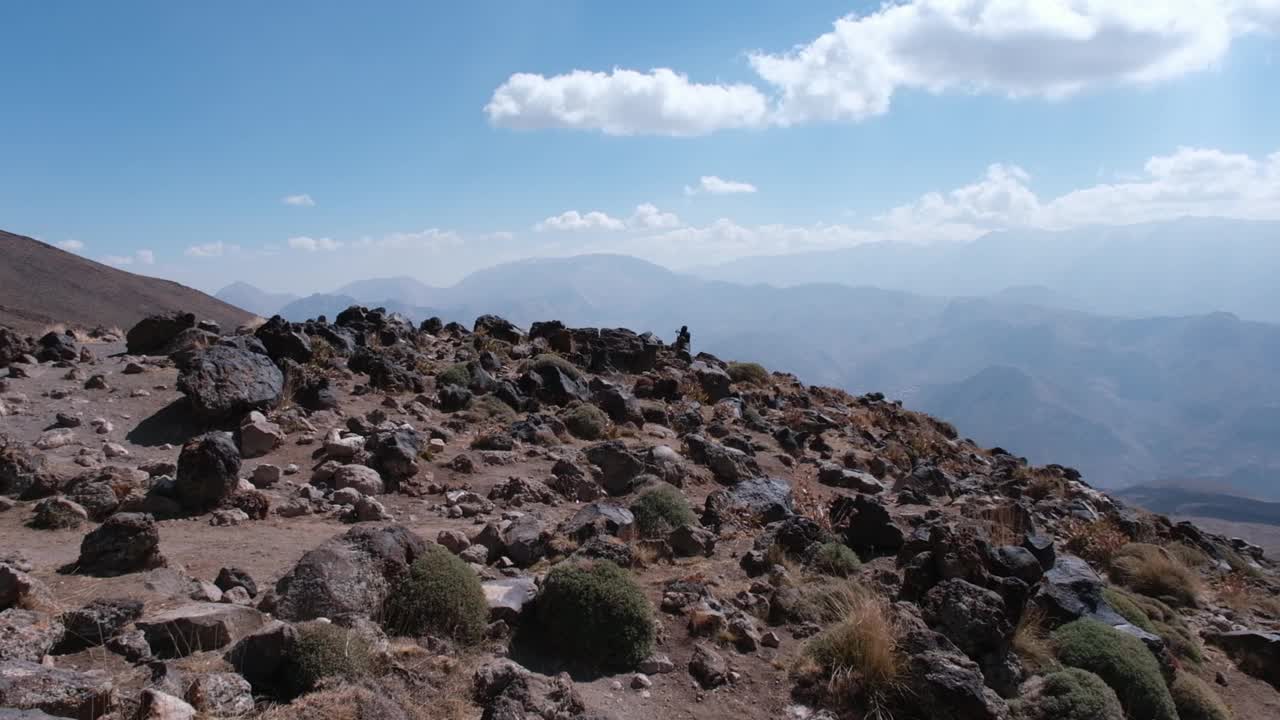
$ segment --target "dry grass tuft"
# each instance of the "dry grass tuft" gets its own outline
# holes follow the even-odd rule
[[[1123,546],[1114,556],[1111,563],[1111,569],[1114,579],[1135,591],[1148,596],[1164,599],[1170,604],[1197,607],[1202,591],[1202,584],[1198,572],[1189,568],[1165,549],[1159,546],[1145,543],[1131,543]]]
[[[1074,519],[1062,523],[1058,532],[1069,552],[1097,564],[1109,564],[1116,553],[1130,541],[1129,537],[1116,522],[1108,517],[1100,521],[1092,522]]]
[[[890,699],[900,690],[903,659],[898,647],[899,630],[893,618],[891,607],[884,599],[863,593],[849,604],[841,620],[811,640],[804,650],[806,658],[819,667],[828,680],[828,690],[837,701],[862,704],[869,709],[869,717],[881,716]]]
[[[1051,669],[1057,665],[1046,627],[1046,612],[1038,606],[1029,605],[1019,622],[1012,640],[1013,649],[1024,663],[1033,671],[1039,672]]]

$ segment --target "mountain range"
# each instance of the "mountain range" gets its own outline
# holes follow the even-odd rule
[[[476,272],[449,288],[433,288],[406,277],[366,281],[291,302],[280,310],[289,320],[334,314],[354,302],[387,308],[418,320],[434,315],[466,323],[484,313],[498,313],[519,324],[556,317],[571,325],[632,327],[670,338],[684,324],[692,330],[695,349],[793,372],[807,382],[838,386],[854,392],[881,391],[913,407],[954,422],[963,434],[1033,459],[1076,466],[1096,485],[1114,487],[1158,483],[1182,483],[1266,499],[1280,496],[1280,326],[1219,311],[1141,317],[1143,306],[1171,293],[1170,281],[1159,274],[1188,260],[1160,259],[1160,270],[1139,273],[1118,254],[1114,274],[1125,290],[1102,295],[1080,263],[1053,284],[1049,273],[1026,273],[1019,283],[964,294],[980,284],[956,267],[956,277],[934,289],[955,291],[954,296],[852,284],[885,279],[873,272],[846,275],[844,282],[804,282],[788,268],[808,267],[816,279],[833,274],[826,255],[785,257],[777,276],[797,283],[740,283],[706,277],[739,273],[750,264],[743,261],[697,275],[677,273],[632,257],[604,255],[518,261]],[[1214,279],[1171,307],[1248,306],[1251,317],[1269,316],[1275,290],[1255,286],[1213,296]],[[1243,230],[1222,243],[1252,253],[1257,266],[1270,262],[1276,250],[1258,242],[1263,224],[1226,224]],[[1123,248],[1160,229],[1140,225],[1112,238]],[[1009,247],[1010,237],[1002,234],[966,257],[1001,257],[994,247]],[[1125,310],[1114,314],[1079,309],[1101,305]],[[1151,295],[1140,303],[1124,304],[1145,290]],[[1047,243],[1061,250],[1068,242],[1056,237]],[[892,250],[916,258],[918,248]],[[1177,226],[1177,237],[1198,223]]]

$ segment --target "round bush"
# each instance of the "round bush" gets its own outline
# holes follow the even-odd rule
[[[644,537],[654,537],[662,535],[673,529],[695,522],[696,517],[688,501],[680,490],[670,485],[662,484],[643,493],[632,505],[630,509],[634,516],[637,529]]]
[[[1052,635],[1059,659],[1064,665],[1089,671],[1101,677],[1117,694],[1128,716],[1148,720],[1178,720],[1178,715],[1156,659],[1141,641],[1095,620],[1081,619],[1063,626]]]
[[[1214,689],[1200,678],[1185,672],[1179,672],[1170,689],[1176,707],[1181,720],[1231,720],[1232,716],[1229,710]]]
[[[431,633],[443,634],[462,642],[474,642],[482,638],[488,619],[488,606],[478,577],[468,565],[440,545],[432,543],[412,565],[408,574],[394,589],[388,600],[384,616],[384,625],[393,633],[416,636]]]
[[[1046,675],[1037,686],[1028,686],[1028,691],[1010,704],[1016,720],[1125,720],[1124,713],[1115,691],[1094,673],[1074,668]]]
[[[560,656],[608,668],[631,668],[650,655],[655,637],[655,627],[651,608],[640,588],[626,571],[611,562],[598,560],[590,564],[562,564],[555,567],[547,576],[537,601],[536,618],[542,644]]]
[[[854,551],[841,542],[825,542],[814,555],[812,563],[815,569],[824,574],[837,577],[847,577],[858,571],[861,566],[860,559]]]
[[[727,373],[733,382],[754,385],[763,385],[767,384],[769,377],[768,371],[758,363],[730,362],[727,367]]]
[[[436,383],[438,387],[442,388],[448,385],[454,385],[460,387],[467,388],[470,384],[472,380],[471,370],[466,362],[453,364],[436,376]]]
[[[313,689],[322,679],[334,677],[351,680],[372,674],[375,663],[374,649],[368,639],[358,633],[327,622],[313,622],[299,625],[293,659],[297,666],[296,680],[301,691]]]
[[[574,406],[566,411],[561,417],[566,427],[573,436],[585,440],[599,440],[607,437],[610,424],[609,419],[602,410],[591,404],[582,403]]]
[[[534,370],[538,370],[549,367],[554,367],[558,369],[565,375],[576,380],[581,377],[581,373],[574,365],[564,358],[558,355],[548,353],[535,356],[529,363],[528,368]]]

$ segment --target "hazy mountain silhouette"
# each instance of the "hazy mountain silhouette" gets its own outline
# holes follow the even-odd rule
[[[270,317],[276,314],[286,305],[300,298],[296,295],[289,293],[277,293],[267,292],[245,282],[237,282],[223,288],[216,293],[215,297],[228,303],[244,309],[263,317]]]

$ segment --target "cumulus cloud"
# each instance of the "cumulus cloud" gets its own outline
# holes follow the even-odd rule
[[[1216,66],[1241,34],[1280,31],[1280,3],[1275,0],[1165,0],[1161,2],[1115,2],[1111,0],[910,0],[883,4],[875,12],[839,18],[829,32],[784,52],[749,52],[748,61],[765,89],[747,84],[696,84],[672,70],[592,72],[578,70],[562,75],[515,74],[496,90],[485,110],[495,126],[598,130],[610,134],[700,135],[724,129],[856,121],[888,112],[894,94],[903,89],[1059,99],[1091,88],[1152,85]]]
[[[225,254],[231,254],[239,252],[240,249],[238,245],[228,244],[221,241],[217,241],[188,247],[184,252],[186,256],[191,257],[206,258],[221,257]]]
[[[132,264],[135,259],[131,256],[110,255],[102,257],[102,261],[106,264],[117,266],[127,266]]]
[[[595,130],[612,135],[648,134],[678,136],[698,136],[725,129],[760,127],[767,123],[768,101],[756,87],[744,84],[699,84],[669,69],[659,68],[648,72],[620,69],[607,73],[576,70],[570,73],[548,77],[538,74],[516,73],[496,89],[484,110],[494,126],[521,129],[566,128],[580,130]]]
[[[286,242],[289,248],[308,252],[327,251],[333,251],[341,247],[342,243],[333,240],[329,238],[314,238],[307,236],[298,236],[289,238]]]
[[[656,206],[650,203],[644,203],[637,206],[632,216],[628,221],[628,226],[632,228],[647,229],[663,229],[679,227],[682,223],[676,214],[659,210]]]
[[[289,195],[282,198],[281,202],[286,205],[304,207],[314,207],[316,204],[310,194],[303,194]]]
[[[757,187],[750,183],[722,179],[716,176],[701,176],[698,186],[685,186],[685,194],[690,196],[702,193],[719,195],[728,194],[741,194],[757,192]]]
[[[155,256],[153,251],[146,249],[136,251],[133,255],[107,255],[102,258],[102,262],[115,266],[127,266],[135,264],[148,265],[153,265],[155,262]]]
[[[612,217],[600,211],[592,211],[582,214],[575,210],[570,210],[556,216],[548,217],[534,226],[534,230],[538,232],[559,231],[574,231],[597,230],[616,231],[625,229],[626,225],[622,220]]]
[[[1121,225],[1189,217],[1223,217],[1239,219],[1280,220],[1280,151],[1261,158],[1216,149],[1181,148],[1170,154],[1149,158],[1140,175],[1121,182],[1103,183],[1066,192],[1056,197],[1041,198],[1030,188],[1032,177],[1018,166],[996,164],[989,167],[983,180],[945,193],[928,193],[912,203],[902,205],[877,218],[886,228],[910,232],[926,231],[944,239],[968,239],[992,230],[1023,227],[1055,230],[1090,225]]]
[[[149,265],[155,265],[155,256],[154,252],[148,249],[137,250],[135,256],[140,264]]]
[[[77,252],[85,248],[85,244],[81,241],[73,239],[66,240],[55,243],[55,246],[67,251],[73,252]]]

